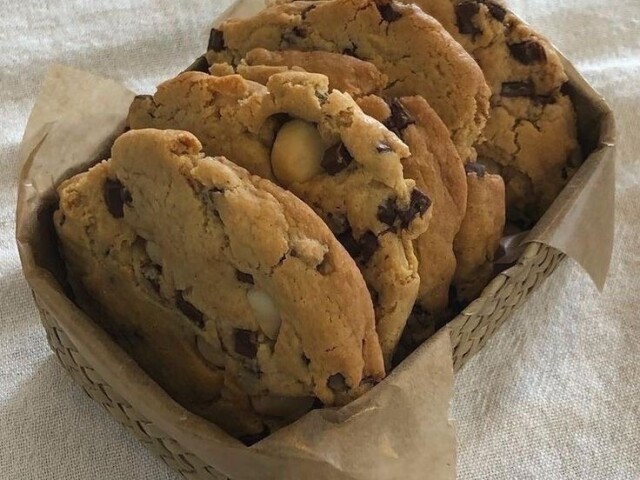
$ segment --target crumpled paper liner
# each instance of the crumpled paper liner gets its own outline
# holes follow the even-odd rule
[[[114,390],[154,424],[200,458],[233,479],[400,479],[455,479],[455,433],[447,417],[453,385],[453,372],[449,334],[445,329],[395,370],[384,382],[344,408],[314,410],[298,421],[249,448],[227,435],[216,426],[190,413],[177,404],[156,384],[83,312],[65,294],[64,268],[58,254],[51,216],[56,206],[55,187],[65,178],[108,156],[108,150],[115,137],[123,131],[127,111],[134,94],[115,82],[61,66],[54,66],[47,76],[28,123],[21,150],[23,169],[20,177],[17,219],[17,241],[25,276],[43,306],[53,315],[80,353]]]
[[[455,479],[455,434],[447,416],[453,381],[452,355],[448,329],[441,330],[391,373],[389,377],[361,398],[340,409],[318,409],[253,446],[246,447],[214,425],[186,411],[172,399],[89,318],[70,300],[63,265],[58,252],[51,217],[56,205],[55,187],[64,179],[109,156],[109,149],[115,137],[123,131],[127,111],[134,94],[115,82],[61,66],[51,67],[28,122],[20,152],[23,168],[20,176],[17,212],[17,241],[25,276],[41,305],[53,316],[81,354],[113,389],[165,434],[228,477],[235,479],[345,479],[368,480]],[[614,191],[613,116],[605,103],[567,61],[579,118],[582,144],[589,157],[547,213],[525,239],[512,243],[507,254],[514,255],[528,242],[541,242],[566,253],[584,267],[598,287],[602,288],[609,267],[613,238]],[[222,17],[248,15],[263,7],[263,0],[240,0]]]

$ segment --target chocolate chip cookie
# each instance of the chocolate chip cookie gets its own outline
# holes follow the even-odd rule
[[[448,134],[447,128],[434,111],[421,96],[405,97],[392,100],[389,104],[376,96],[368,96],[359,101],[364,111],[381,120],[407,143],[412,155],[403,160],[405,175],[415,181],[417,187],[429,193],[433,203],[433,215],[428,230],[413,241],[419,263],[420,286],[417,303],[433,319],[443,316],[449,302],[449,290],[456,268],[456,260],[453,250],[453,243],[465,215],[467,202],[467,184],[464,166]]]
[[[212,31],[207,58],[209,64],[225,62],[237,65],[254,48],[263,48],[273,51],[287,50],[332,52],[350,55],[374,64],[389,80],[382,94],[391,97],[422,95],[436,111],[450,130],[454,142],[462,158],[469,159],[475,155],[472,147],[479,138],[488,114],[489,90],[477,65],[458,43],[451,38],[439,23],[414,6],[403,5],[387,0],[334,0],[330,1],[298,1],[270,6],[255,16],[247,19],[228,20]]]
[[[371,387],[384,376],[371,299],[356,264],[317,215],[293,195],[221,158],[203,157],[199,141],[188,132],[146,129],[126,132],[113,144],[112,159],[60,185],[60,208],[55,215],[55,223],[71,273],[106,312],[116,331],[131,331],[131,353],[170,393],[176,392],[185,403],[199,413],[211,410],[209,417],[234,434],[259,433],[273,416],[305,413],[316,396],[326,405],[343,404]]]
[[[376,326],[385,359],[390,359],[418,293],[419,280],[416,260],[411,242],[427,229],[431,202],[427,195],[415,187],[415,182],[404,178],[402,159],[411,156],[408,147],[383,124],[364,114],[351,97],[337,90],[330,92],[328,77],[304,72],[289,71],[271,76],[262,92],[254,85],[255,94],[233,106],[225,105],[235,114],[226,117],[220,116],[212,130],[204,128],[209,116],[202,116],[202,103],[214,109],[218,98],[214,93],[200,97],[200,92],[215,92],[220,78],[195,72],[184,74],[162,85],[163,98],[137,99],[132,106],[129,121],[132,128],[148,127],[188,129],[214,145],[218,136],[226,136],[229,131],[255,132],[274,139],[270,149],[270,165],[260,165],[271,170],[277,182],[290,190],[316,210],[359,264],[373,296],[376,313]],[[229,159],[248,168],[260,162],[234,156]],[[225,122],[242,121],[241,128],[225,128]],[[234,82],[247,81],[234,74]],[[198,92],[195,101],[189,97]]]
[[[580,159],[580,150],[577,140],[576,117],[571,99],[562,91],[567,79],[560,57],[546,40],[495,0],[414,0],[408,2],[416,5],[440,21],[456,40],[460,42],[479,64],[491,89],[491,114],[485,132],[487,141],[477,146],[480,161],[503,175],[507,186],[507,201],[510,219],[527,226],[536,221],[547,209],[565,184]]]
[[[453,283],[453,301],[462,307],[478,297],[494,275],[493,263],[502,237],[505,225],[505,188],[503,179],[499,175],[489,174],[483,165],[476,163],[466,165],[468,189],[467,211],[460,230],[454,241],[454,249],[457,261],[457,266]]]

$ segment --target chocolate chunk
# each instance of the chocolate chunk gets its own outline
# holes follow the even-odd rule
[[[455,8],[456,22],[458,29],[461,34],[468,34],[473,35],[481,33],[481,30],[473,23],[473,18],[479,11],[479,4],[474,0],[464,0],[458,3]]]
[[[475,162],[471,162],[465,165],[465,172],[468,173],[474,173],[476,174],[478,178],[483,178],[485,176],[486,172],[486,167],[483,165],[479,163]]]
[[[342,142],[338,145],[330,148],[325,153],[321,165],[328,174],[334,176],[349,166],[354,159]]]
[[[208,45],[208,49],[209,51],[213,50],[215,52],[220,52],[225,48],[224,35],[222,31],[212,27],[210,34]]]
[[[115,218],[122,218],[124,215],[124,204],[130,204],[132,200],[130,193],[118,179],[106,179],[104,186],[103,198],[109,212]]]
[[[248,358],[253,359],[256,357],[257,351],[257,336],[255,332],[243,329],[234,329],[234,344],[235,352]]]
[[[330,376],[327,381],[327,386],[335,392],[340,393],[345,393],[348,389],[344,375],[340,373],[337,373]]]
[[[241,282],[253,285],[254,284],[254,280],[252,275],[238,270],[235,271],[236,279]]]
[[[546,60],[546,52],[541,44],[534,40],[531,40],[523,42],[509,45],[509,49],[512,56],[522,64],[529,65],[539,63],[544,63]]]
[[[565,81],[561,86],[560,91],[563,95],[570,95],[572,94],[574,90],[569,81]]]
[[[429,197],[418,189],[414,189],[411,194],[409,207],[405,210],[401,210],[398,215],[401,222],[401,227],[404,229],[408,228],[415,218],[422,216],[428,209],[432,203]]]
[[[353,237],[353,233],[349,227],[348,229],[341,233],[337,235],[337,239],[343,246],[352,258],[357,258],[361,252],[361,248],[357,240]]]
[[[246,446],[250,446],[254,444],[267,437],[270,433],[270,430],[266,425],[260,433],[251,435],[247,435],[239,437],[239,440],[243,442]]]
[[[184,291],[176,291],[176,307],[200,329],[204,329],[205,324],[204,321],[204,314],[199,310],[192,304],[184,298]]]
[[[398,216],[398,210],[395,198],[388,198],[383,204],[378,207],[377,217],[379,221],[389,226],[393,227]]]
[[[392,151],[392,148],[388,145],[384,143],[380,142],[376,147],[376,151],[379,153],[388,153]]]
[[[189,69],[191,71],[196,71],[206,73],[210,73],[209,70],[210,66],[205,56],[204,55],[196,59],[196,60],[191,66]]]
[[[351,228],[336,237],[352,258],[359,260],[361,264],[366,264],[376,251],[379,245],[377,238],[373,232],[369,231],[364,234],[360,239],[356,240],[353,235]]]
[[[535,89],[534,85],[532,81],[529,80],[527,81],[503,82],[501,90],[501,95],[505,97],[529,97],[535,94]]]
[[[391,116],[385,121],[385,126],[398,135],[401,136],[401,132],[410,125],[414,124],[415,122],[411,115],[406,109],[399,99],[395,98],[389,104],[391,112]]]
[[[486,6],[487,5],[489,12],[493,18],[500,22],[503,22],[507,14],[507,10],[501,5],[495,2],[489,1],[485,2]]]
[[[383,20],[389,23],[391,23],[401,18],[402,14],[393,9],[393,5],[389,2],[384,2],[381,4],[377,4],[378,10]]]
[[[372,231],[367,231],[359,240],[360,250],[360,260],[362,264],[366,264],[376,252],[379,246],[378,240],[376,236]]]

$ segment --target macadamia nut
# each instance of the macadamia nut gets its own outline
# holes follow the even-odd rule
[[[273,171],[276,178],[281,184],[286,187],[294,183],[304,183],[322,172],[321,162],[324,154],[325,148],[322,138],[315,125],[301,120],[295,119],[282,126],[276,137],[271,154],[271,162]]]

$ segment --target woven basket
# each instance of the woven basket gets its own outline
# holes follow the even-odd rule
[[[110,375],[109,371],[101,370],[99,360],[87,361],[92,354],[84,344],[71,342],[71,338],[81,339],[69,322],[57,319],[53,309],[48,308],[51,295],[64,297],[61,276],[56,277],[61,281],[47,280],[56,287],[39,289],[40,285],[30,282],[50,346],[63,366],[90,397],[101,405],[119,422],[130,429],[135,436],[170,467],[188,479],[228,479],[194,452],[195,444],[191,449],[183,446],[190,443],[178,434],[170,434],[168,428],[159,426],[163,419],[155,416],[155,423],[124,399],[128,392],[121,377],[111,377],[111,385],[98,373],[100,369],[105,377]],[[452,342],[454,367],[457,372],[482,348],[511,315],[544,280],[550,276],[565,257],[560,251],[540,243],[530,243],[524,249],[517,263],[497,276],[486,288],[481,295],[449,323]],[[587,154],[612,146],[614,131],[609,109],[567,61],[565,66],[575,87],[581,142]],[[38,238],[41,246],[40,251],[20,248],[23,265],[37,265],[52,273],[56,268],[54,264],[55,238],[51,226],[41,228],[42,220],[50,222],[51,213],[43,203],[37,213],[37,218],[27,219],[23,228],[24,238]],[[102,344],[113,343],[103,332]],[[612,152],[601,152],[603,162]],[[19,211],[21,198],[27,194],[23,190],[19,195]],[[176,438],[183,438],[182,445]],[[85,357],[78,351],[85,351]]]
[[[48,343],[62,365],[78,385],[95,401],[104,407],[110,415],[131,431],[135,437],[173,469],[188,479],[228,479],[179,444],[179,443],[153,424],[135,409],[114,389],[98,375],[90,363],[79,352],[56,320],[34,293],[34,299],[47,334]],[[457,371],[476,353],[483,347],[497,330],[526,299],[531,292],[552,274],[564,256],[561,252],[534,242],[528,246],[516,265],[500,274],[490,283],[481,296],[471,304],[450,323],[454,350],[454,366]]]

